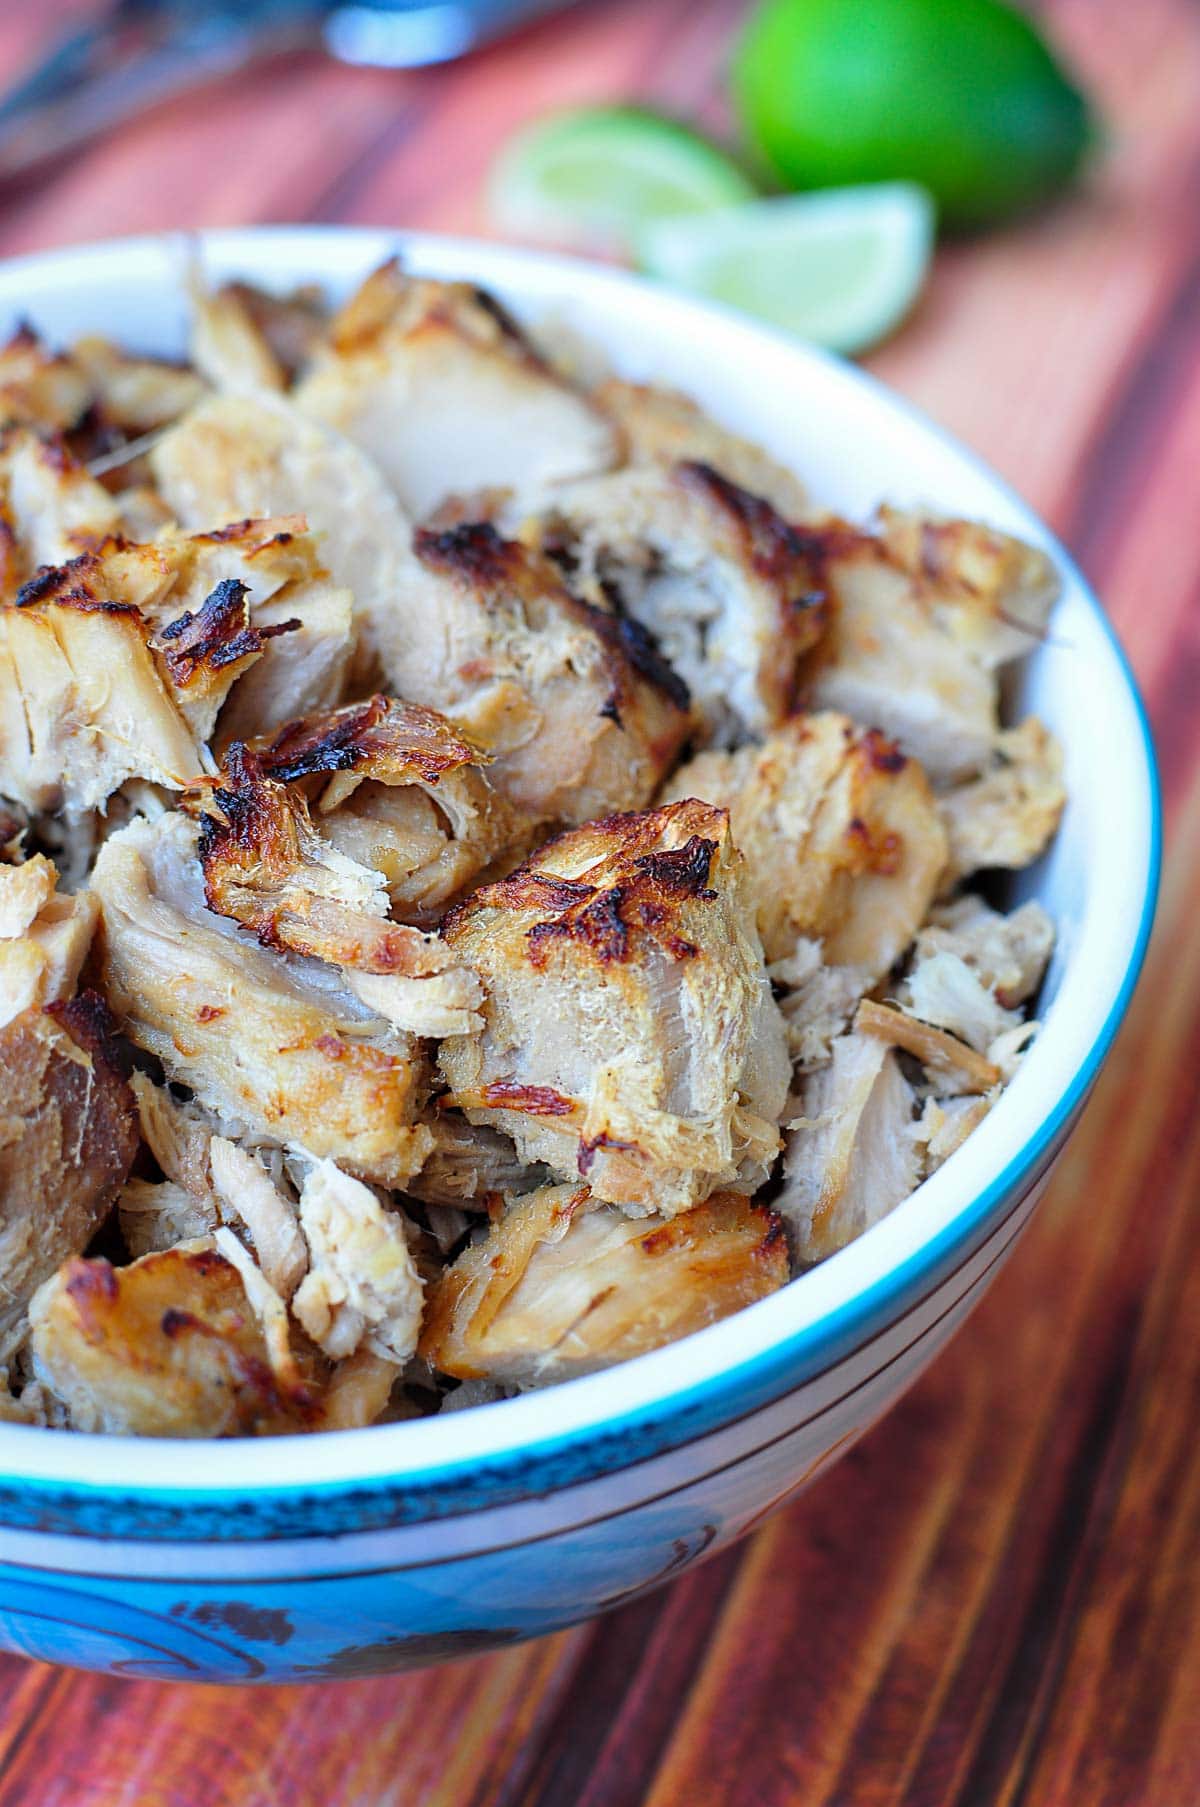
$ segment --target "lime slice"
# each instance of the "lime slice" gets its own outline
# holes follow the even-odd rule
[[[633,108],[595,107],[561,112],[539,120],[516,135],[497,159],[489,185],[489,206],[497,226],[514,235],[571,248],[627,253],[639,227],[650,220],[729,207],[755,196],[755,189],[737,164],[715,146],[677,123]]]
[[[825,347],[847,353],[862,351],[888,334],[908,312],[921,287],[934,237],[934,209],[927,191],[910,183],[895,183],[834,190],[811,195],[763,200],[703,216],[647,223],[637,238],[638,261],[646,272],[682,288],[737,307]]]

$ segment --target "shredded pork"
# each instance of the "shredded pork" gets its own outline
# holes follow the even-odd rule
[[[316,288],[281,295],[193,278],[190,360],[172,365],[94,337],[56,351],[25,326],[0,350],[0,1418],[51,1428],[179,1438],[315,1432],[470,1409],[651,1351],[761,1300],[881,1221],[1001,1106],[1053,989],[1054,923],[1036,900],[1002,912],[971,886],[1034,863],[1051,844],[1066,800],[1063,753],[1046,723],[1005,718],[1003,673],[1042,639],[1059,583],[1046,554],[986,525],[884,506],[863,526],[822,513],[795,474],[679,393],[607,371],[577,347],[569,368],[480,288],[414,276],[391,262],[334,309]]]

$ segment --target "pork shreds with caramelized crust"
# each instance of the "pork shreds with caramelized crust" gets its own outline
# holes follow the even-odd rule
[[[1034,901],[1003,915],[966,887],[980,871],[1028,866],[1052,839],[1065,800],[1061,752],[1042,722],[1006,720],[1002,671],[1041,639],[1059,582],[1044,553],[981,524],[885,507],[861,527],[817,510],[794,474],[676,392],[627,379],[547,322],[544,351],[481,289],[408,275],[389,263],[332,314],[316,290],[274,297],[237,283],[193,296],[190,365],[172,367],[94,339],[53,354],[26,328],[0,349],[0,1419],[130,1434],[220,1436],[327,1430],[468,1407],[651,1351],[752,1303],[875,1225],[986,1120],[1028,1048],[1055,927]]]
[[[68,561],[120,528],[120,512],[111,495],[82,468],[59,438],[44,439],[28,428],[11,426],[0,431],[0,601],[11,601],[20,587],[42,567]]]
[[[518,841],[525,826],[490,783],[486,770],[491,760],[436,711],[377,695],[362,702],[292,722],[275,735],[251,743],[264,775],[304,786],[323,837],[341,853],[382,874],[394,910],[403,920],[432,920],[462,888]]]
[[[294,393],[298,407],[349,437],[370,454],[414,520],[422,520],[450,496],[494,488],[510,491],[523,507],[535,506],[555,485],[610,467],[617,455],[617,440],[606,416],[540,358],[516,323],[490,295],[469,285],[408,277],[394,261],[374,272],[334,319],[328,335]]]
[[[425,1358],[443,1371],[461,1378],[486,1378],[512,1385],[541,1385],[580,1375],[648,1351],[723,1318],[777,1289],[789,1278],[786,1246],[778,1216],[737,1194],[719,1193],[673,1218],[632,1219],[613,1206],[597,1202],[587,1187],[558,1186],[511,1198],[483,1238],[467,1247],[434,1287],[420,1347]]]
[[[303,795],[262,774],[257,757],[239,744],[230,750],[222,777],[187,803],[200,814],[199,854],[208,909],[253,931],[261,944],[339,968],[351,992],[401,1030],[432,1035],[466,1031],[478,1026],[479,985],[472,975],[458,968],[439,938],[388,918],[388,899],[379,874],[339,852],[315,830]]]
[[[573,582],[594,601],[642,627],[689,688],[708,739],[730,744],[747,735],[761,735],[782,721],[794,703],[797,661],[818,642],[826,613],[804,540],[765,499],[744,489],[704,462],[683,462],[669,466],[641,465],[568,488],[556,501],[538,531],[547,546],[565,560]]]
[[[564,1178],[585,1177],[597,1198],[672,1216],[721,1187],[752,1191],[765,1176],[776,1151],[788,1076],[782,1021],[770,993],[752,912],[744,900],[742,867],[724,811],[686,800],[640,816],[616,816],[557,837],[508,878],[478,891],[448,915],[442,933],[456,955],[476,968],[486,993],[483,1031],[443,1042],[440,1062],[456,1103],[472,1121],[492,1123],[512,1136],[526,1161],[543,1161]]]
[[[388,619],[401,573],[412,563],[411,525],[375,464],[351,441],[307,416],[281,396],[214,395],[192,410],[150,451],[150,464],[162,495],[183,527],[195,531],[248,517],[293,513],[304,517],[321,541],[322,557],[334,582],[348,591],[353,603],[356,665],[369,677],[379,624]]]
[[[325,609],[332,595],[301,522],[289,519],[247,522],[213,535],[169,536],[143,546],[112,539],[25,584],[12,607],[0,609],[0,792],[36,811],[60,809],[72,817],[100,807],[130,777],[180,789],[204,769],[203,747],[233,686],[276,644],[304,635],[309,611]],[[348,642],[326,659],[315,698],[307,686],[294,693],[295,657],[271,663],[268,676],[276,704],[336,700]],[[266,709],[256,712],[260,731],[277,719]]]
[[[635,623],[623,621],[572,596],[552,562],[517,542],[503,540],[490,525],[477,524],[444,532],[420,531],[415,538],[417,560],[378,639],[383,668],[396,693],[444,712],[494,758],[488,774],[494,787],[531,823],[579,822],[616,810],[643,807],[671,766],[691,728],[686,691]]]
[[[31,1308],[33,1366],[36,1377],[65,1403],[75,1428],[152,1436],[197,1437],[282,1433],[308,1428],[320,1415],[316,1392],[297,1373],[281,1376],[272,1366],[267,1343],[236,1267],[205,1239],[150,1254],[125,1267],[114,1268],[105,1260],[72,1260],[39,1291]]]
[[[196,373],[184,366],[129,354],[99,336],[85,337],[67,352],[52,352],[26,323],[0,349],[0,425],[19,424],[34,427],[43,435],[68,434],[77,453],[82,438],[98,451],[151,431],[178,417],[203,394],[203,385]]]

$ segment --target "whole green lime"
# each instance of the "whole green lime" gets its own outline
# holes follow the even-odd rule
[[[934,193],[944,223],[962,228],[988,224],[1035,205],[1064,185],[1075,172],[1092,133],[1087,102],[1067,77],[1029,19],[1000,0],[765,0],[748,22],[733,59],[733,94],[748,139],[785,186],[803,189],[899,179],[916,181]]]

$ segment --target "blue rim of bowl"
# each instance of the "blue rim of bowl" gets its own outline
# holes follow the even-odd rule
[[[368,1497],[393,1496],[404,1508],[385,1522],[414,1522],[479,1510],[581,1482],[675,1450],[770,1403],[864,1344],[906,1312],[916,1295],[945,1273],[964,1249],[981,1240],[996,1206],[1030,1189],[1057,1151],[1095,1081],[1127,1011],[1146,955],[1158,898],[1162,856],[1161,782],[1148,714],[1125,650],[1094,590],[1053,535],[1055,559],[1076,584],[1110,644],[1137,720],[1145,769],[1146,869],[1139,920],[1115,998],[1090,1048],[1049,1112],[995,1177],[958,1210],[952,1220],[881,1277],[812,1320],[712,1377],[626,1409],[600,1422],[529,1437],[507,1449],[425,1465],[415,1472],[319,1477],[302,1484],[252,1480],[212,1488],[110,1483],[21,1473],[0,1473],[0,1533],[9,1520],[2,1500],[32,1493],[59,1500],[67,1512],[118,1493],[129,1507],[159,1504],[175,1525],[192,1512],[244,1503],[251,1509],[281,1495],[313,1502],[339,1495],[352,1496],[361,1508]],[[845,371],[973,466],[1022,513],[1032,513],[1021,497],[978,456],[901,395],[858,366],[721,305],[679,296],[688,307],[725,317]],[[396,243],[438,243],[435,234],[384,234]],[[622,281],[661,290],[661,286],[620,272]],[[586,260],[563,257],[552,261],[592,270]],[[462,1479],[465,1469],[469,1502],[450,1484]],[[236,240],[244,234],[216,232],[199,238]],[[248,1525],[241,1535],[248,1540],[262,1534]],[[36,1509],[20,1517],[28,1525],[36,1520]],[[265,226],[256,233],[295,231]],[[122,1535],[139,1537],[132,1523]],[[162,1536],[147,1525],[142,1536]],[[363,238],[380,236],[366,227]]]

